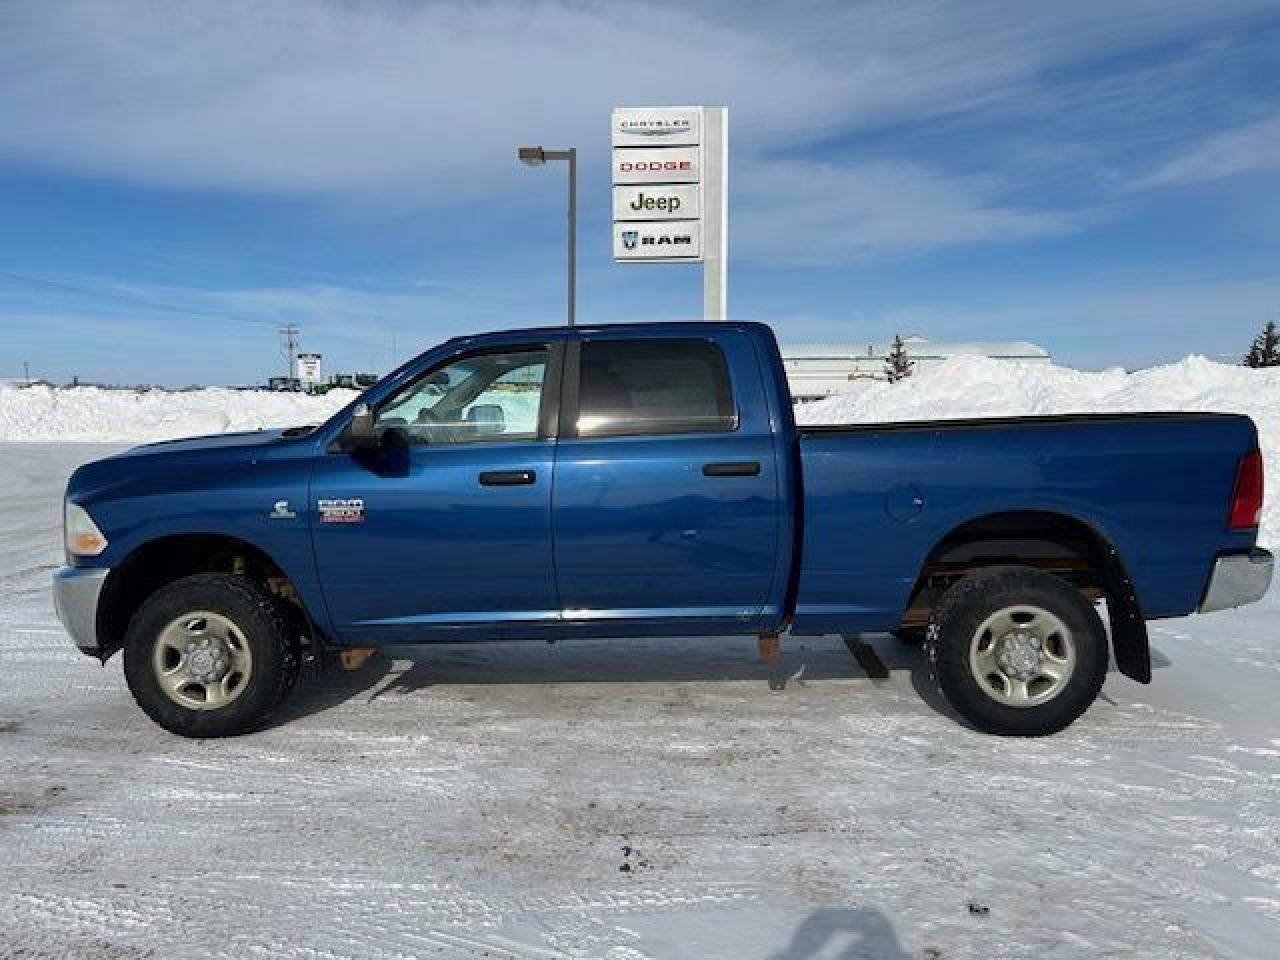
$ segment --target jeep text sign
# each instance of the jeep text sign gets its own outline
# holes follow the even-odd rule
[[[613,224],[613,256],[619,260],[696,260],[702,256],[702,227],[700,221],[686,221],[654,222],[621,222]]]
[[[695,147],[647,148],[614,148],[613,153],[613,183],[618,184],[683,183],[697,183],[700,178],[700,149]]]
[[[651,221],[685,219],[696,220],[701,216],[699,189],[697,185],[666,184],[647,186],[614,186],[613,191],[613,220],[618,221]]]

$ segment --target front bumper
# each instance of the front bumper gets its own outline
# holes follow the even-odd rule
[[[1273,557],[1269,551],[1255,547],[1249,553],[1220,556],[1215,561],[1207,590],[1199,608],[1202,613],[1237,607],[1255,602],[1262,598],[1269,588],[1273,573]]]
[[[100,656],[100,649],[97,634],[97,615],[99,599],[103,584],[111,571],[107,568],[85,568],[63,567],[54,572],[53,583],[54,605],[58,617],[80,651],[91,656]]]

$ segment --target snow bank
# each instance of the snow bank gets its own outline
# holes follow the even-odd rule
[[[210,388],[188,391],[102,389],[95,387],[56,388],[37,386],[21,388],[0,385],[0,441],[60,441],[137,443],[199,435],[321,422],[357,395],[351,390],[335,390],[323,396]]]
[[[1093,373],[1045,364],[1031,364],[977,357],[955,357],[896,384],[881,383],[798,407],[796,419],[805,424],[876,422],[994,416],[1100,412],[1193,411],[1243,413],[1252,417],[1258,426],[1265,462],[1267,489],[1260,540],[1272,546],[1280,542],[1280,369],[1256,370],[1218,363],[1194,355],[1176,363],[1129,374],[1119,368]]]

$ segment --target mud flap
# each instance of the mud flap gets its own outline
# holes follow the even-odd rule
[[[1124,570],[1117,551],[1109,547],[1105,572],[1107,593],[1107,603],[1114,658],[1118,669],[1123,675],[1139,683],[1148,684],[1152,678],[1150,650],[1148,632],[1133,585]]]

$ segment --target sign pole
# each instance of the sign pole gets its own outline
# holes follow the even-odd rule
[[[727,239],[728,120],[726,107],[706,107],[704,111],[703,155],[704,159],[703,186],[703,222],[704,226],[703,259],[703,316],[706,321],[725,321],[727,317]]]
[[[575,326],[576,316],[576,245],[577,223],[577,183],[576,148],[569,148],[567,152],[568,168],[568,274],[567,297],[567,325],[571,327]]]

